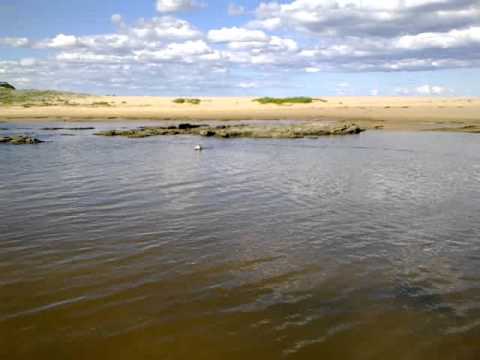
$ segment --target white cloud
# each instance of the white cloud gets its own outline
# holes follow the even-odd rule
[[[299,49],[298,45],[294,40],[290,39],[283,38],[276,36],[272,36],[270,41],[269,44],[274,50],[279,51],[294,52],[298,50]]]
[[[263,29],[268,31],[272,31],[276,30],[281,27],[282,23],[281,19],[277,17],[272,17],[274,18],[269,18],[261,20],[256,20],[250,21],[247,25],[247,27],[252,28]]]
[[[34,66],[36,63],[36,59],[32,58],[24,58],[19,61],[19,63],[20,65],[25,67]]]
[[[425,84],[423,85],[411,88],[405,87],[398,87],[394,89],[394,92],[399,95],[406,96],[416,95],[425,96],[436,96],[449,95],[454,93],[454,91],[448,87],[436,85]]]
[[[200,3],[194,0],[157,0],[156,8],[158,12],[163,13],[169,13],[181,11],[186,11],[205,6],[203,3]]]
[[[246,42],[232,41],[234,42],[229,42],[227,45],[229,49],[236,50],[252,50],[266,47],[266,42],[260,41],[244,41]]]
[[[144,20],[141,21],[130,29],[129,30],[130,35],[140,39],[159,40],[178,40],[182,39],[184,40],[197,38],[201,37],[201,33],[188,22],[184,20],[177,19],[173,17],[165,16],[161,17],[156,17],[148,21]]]
[[[271,19],[279,19],[284,27],[297,29],[309,32],[313,34],[328,35],[373,36],[389,38],[413,33],[432,32],[442,32],[449,29],[478,24],[480,20],[480,6],[477,0],[384,0],[380,1],[376,0],[296,0],[291,2],[283,3],[272,2],[268,3],[261,3],[256,10],[258,25]]]
[[[244,6],[238,5],[234,3],[230,3],[228,7],[228,15],[233,16],[241,16],[246,14],[246,11]]]
[[[263,42],[268,41],[269,37],[262,31],[258,30],[251,30],[243,28],[234,27],[230,28],[223,28],[215,30],[210,30],[208,33],[208,40],[214,43],[239,42]]]
[[[132,58],[115,55],[107,54],[101,54],[89,51],[83,51],[73,50],[75,51],[63,52],[59,53],[56,57],[57,60],[67,63],[72,62],[81,63],[104,64],[124,63]]]
[[[255,82],[242,82],[237,85],[237,86],[244,89],[248,89],[257,88],[258,86],[259,85]]]
[[[214,54],[211,48],[202,40],[197,40],[195,41],[189,41],[182,43],[172,43],[166,46],[165,48],[153,51],[147,50],[142,50],[134,52],[137,60],[144,61],[170,61],[175,59],[185,61],[183,62],[188,62],[192,61],[191,56]]]
[[[5,38],[0,38],[0,46],[19,47],[25,47],[29,45],[30,43],[29,39],[22,37],[3,37]]]
[[[121,24],[123,23],[123,19],[121,15],[119,14],[115,14],[111,16],[111,20],[113,24]]]
[[[429,96],[430,95],[443,95],[453,92],[448,88],[441,86],[427,85],[418,86],[415,90],[417,94]]]
[[[403,49],[413,49],[440,48],[445,49],[471,45],[476,44],[480,44],[480,26],[476,27],[470,27],[466,29],[459,30],[455,29],[445,33],[419,33],[421,34],[403,36],[397,39],[395,43],[395,47]]]
[[[46,48],[47,47],[54,48],[72,48],[76,46],[78,44],[76,36],[60,34],[45,43]]]
[[[167,43],[173,41],[180,41],[191,40],[200,38],[203,35],[187,21],[181,20],[167,16],[154,18],[148,21],[142,20],[130,28],[124,24],[120,16],[114,20],[120,23],[119,33],[97,35],[83,36],[77,37],[73,35],[68,35],[60,34],[50,39],[45,39],[33,45],[37,48],[51,48],[65,50],[69,49],[79,51],[100,52],[103,56],[113,52],[119,53],[121,52],[126,53],[130,51],[142,49],[155,49],[163,47]]]
[[[10,62],[0,62],[2,78],[10,79],[26,77],[41,84],[53,79],[55,84],[73,86],[81,83],[100,87],[102,80],[109,84],[121,84],[111,79],[125,79],[129,86],[167,91],[174,85],[191,89],[200,84],[214,88],[227,85],[233,88],[252,88],[259,76],[276,78],[284,74],[330,72],[388,72],[480,67],[480,16],[478,0],[384,0],[301,0],[261,3],[253,13],[247,13],[242,6],[231,3],[228,10],[231,15],[247,14],[254,17],[241,26],[200,30],[191,23],[165,14],[197,7],[202,3],[194,1],[171,0],[157,2],[158,10],[164,15],[127,24],[121,15],[115,14],[110,17],[116,31],[84,36],[63,33],[38,41],[25,38],[0,38],[0,46],[30,47],[39,52],[50,49],[48,62],[29,58]],[[428,96],[452,93],[446,87],[435,85],[423,85],[417,87],[396,89],[396,93]],[[338,84],[331,89],[341,94],[354,92],[354,88]],[[250,79],[238,75],[239,71],[253,75]],[[221,84],[217,78],[222,76],[229,78]],[[378,94],[374,88],[369,94]]]

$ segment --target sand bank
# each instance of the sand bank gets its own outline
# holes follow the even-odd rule
[[[41,104],[32,103],[28,104],[4,105],[0,108],[0,121],[38,121],[45,120],[76,121],[81,120],[96,121],[106,121],[114,119],[139,120],[220,120],[267,120],[350,121],[368,129],[403,130],[447,130],[473,132],[480,132],[480,98],[451,98],[389,97],[331,97],[317,98],[312,104],[296,104],[286,105],[262,104],[253,101],[253,98],[201,98],[200,104],[180,104],[173,102],[174,98],[158,97],[72,96]]]

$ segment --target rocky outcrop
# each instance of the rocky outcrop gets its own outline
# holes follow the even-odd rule
[[[43,141],[33,137],[21,135],[16,135],[14,136],[0,136],[0,144],[24,145],[37,144],[43,143]]]
[[[331,135],[345,135],[358,134],[364,131],[366,131],[358,126],[359,125],[353,124],[346,124],[341,127],[333,130],[333,134]]]
[[[320,123],[298,124],[293,123],[288,125],[273,125],[267,126],[259,124],[237,125],[222,125],[218,126],[183,124],[177,126],[159,127],[142,127],[137,129],[123,130],[110,130],[97,133],[98,136],[119,136],[133,138],[142,138],[154,136],[177,135],[195,135],[207,137],[232,138],[276,138],[280,139],[311,138],[322,136],[345,135],[352,135],[362,133],[364,129],[355,124],[343,124],[339,126],[328,126]]]
[[[186,123],[181,123],[183,124],[179,124],[178,127],[179,130],[185,130],[194,129],[202,127],[204,127],[207,125],[202,125]]]

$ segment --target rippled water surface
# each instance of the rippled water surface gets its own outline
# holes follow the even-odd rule
[[[2,125],[14,132],[33,133],[49,142],[36,146],[0,146],[0,359],[418,359],[479,359],[480,355],[480,136],[463,134],[369,132],[358,136],[321,138],[317,140],[201,140],[206,149],[202,153],[192,151],[198,137],[160,137],[137,140],[94,137],[92,131],[39,131],[43,125]],[[97,129],[119,126],[93,124]]]

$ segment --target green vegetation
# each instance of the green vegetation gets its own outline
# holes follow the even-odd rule
[[[201,101],[200,99],[192,98],[178,98],[172,101],[177,104],[190,104],[197,105],[201,103]]]
[[[263,98],[259,98],[252,100],[261,104],[274,104],[278,105],[291,104],[308,104],[312,103],[314,99],[310,97],[295,97],[279,98],[265,97],[261,97]]]
[[[104,102],[94,102],[90,105],[95,106],[103,106],[108,107],[113,106],[108,102],[102,101]]]
[[[24,135],[17,135],[15,136],[0,136],[0,144],[24,145],[33,144],[39,144],[44,142],[36,138]]]
[[[75,94],[70,93],[54,91],[23,90],[14,91],[6,89],[0,89],[0,105],[21,106],[29,107],[34,106],[50,106],[65,102],[67,98]]]
[[[0,88],[2,88],[10,90],[16,90],[16,88],[12,85],[6,82],[0,82]]]

